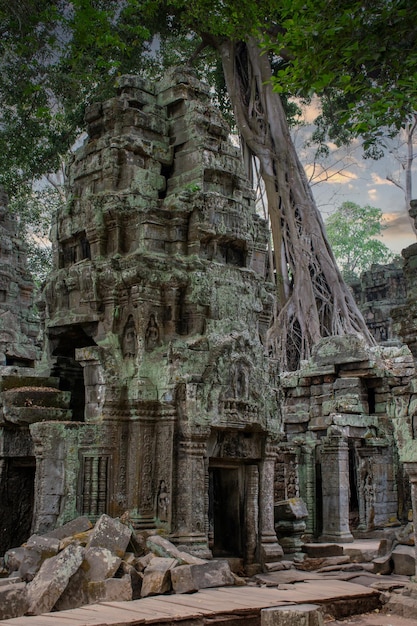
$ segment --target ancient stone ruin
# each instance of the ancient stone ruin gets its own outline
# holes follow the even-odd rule
[[[268,229],[256,212],[253,192],[244,173],[240,151],[230,143],[228,126],[210,101],[208,89],[187,70],[173,70],[156,85],[135,76],[119,77],[115,96],[86,110],[88,139],[73,157],[68,170],[68,203],[56,216],[52,228],[54,265],[45,285],[42,311],[45,341],[41,360],[37,358],[30,312],[30,287],[10,221],[3,210],[2,255],[15,254],[13,262],[3,263],[5,301],[0,305],[5,320],[19,301],[13,336],[4,334],[5,364],[1,370],[0,517],[3,531],[0,554],[23,543],[31,534],[48,534],[81,516],[94,524],[105,514],[117,519],[128,511],[129,528],[137,533],[163,533],[177,550],[197,559],[237,558],[247,574],[278,568],[284,554],[298,554],[306,542],[351,542],[354,537],[383,533],[408,522],[411,510],[417,511],[417,418],[415,273],[416,249],[406,257],[405,284],[392,269],[392,291],[406,303],[403,308],[381,313],[377,307],[369,307],[381,345],[369,348],[357,337],[328,337],[317,344],[312,357],[295,372],[281,372],[263,347],[273,308],[274,288],[266,272]],[[367,288],[367,303],[382,298],[377,286]]]

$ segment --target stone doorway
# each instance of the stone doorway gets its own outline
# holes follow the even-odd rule
[[[0,500],[1,504],[0,515],[0,554],[4,554],[9,548],[20,545],[27,540],[31,533],[34,504],[35,458],[31,457],[9,458],[2,461],[3,466],[0,475]]]
[[[244,467],[219,467],[211,467],[209,471],[209,508],[210,546],[214,557],[243,557],[242,530],[244,524],[243,505]]]
[[[60,381],[59,388],[63,391],[71,391],[71,396],[70,407],[72,411],[72,420],[75,421],[83,422],[85,418],[85,389],[84,374],[82,366],[75,358],[75,350],[80,348],[96,346],[96,342],[91,338],[96,330],[96,324],[65,326],[49,329],[49,338],[52,355],[55,359],[55,363],[52,371],[52,376],[58,377]]]

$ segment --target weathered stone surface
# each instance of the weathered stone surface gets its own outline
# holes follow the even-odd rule
[[[102,548],[106,548],[112,553],[122,558],[128,545],[132,532],[130,528],[119,521],[104,514],[99,519],[95,525],[94,529],[89,538],[86,547],[87,549],[97,547]]]
[[[216,587],[235,584],[234,578],[227,561],[216,560],[199,565],[183,565],[172,570],[171,575],[173,590],[177,593],[190,593],[205,588]]]
[[[35,577],[32,582],[27,585],[29,607],[27,613],[31,615],[38,615],[42,613],[51,611],[60,596],[66,587],[71,577],[78,569],[83,561],[84,551],[82,547],[74,545],[70,545],[56,556],[46,560]]]
[[[301,551],[305,552],[308,557],[313,558],[321,558],[337,556],[343,556],[343,546],[337,544],[321,543],[310,543],[308,544],[304,543]]]
[[[414,576],[416,573],[416,557],[415,548],[411,546],[401,545],[397,545],[394,549],[391,554],[394,565],[394,573],[397,574],[409,576]]]
[[[88,582],[88,591],[89,603],[120,601],[129,601],[133,600],[132,593],[131,579],[130,576],[126,575],[121,578],[112,578],[102,581]]]
[[[167,557],[174,558],[181,564],[202,564],[206,562],[206,560],[199,558],[180,550],[165,538],[159,535],[153,535],[147,538],[146,544],[149,550],[154,554],[161,557]]]
[[[180,594],[183,593],[190,593],[198,591],[197,583],[193,577],[191,567],[190,565],[181,565],[171,570],[171,579],[173,591]]]
[[[86,516],[82,516],[76,518],[65,524],[53,530],[48,532],[43,535],[45,537],[52,537],[61,540],[67,537],[90,530],[94,526]]]
[[[141,593],[141,597],[146,597],[152,595],[162,594],[171,590],[171,576],[170,571],[176,566],[178,562],[172,558],[154,557],[150,562],[145,571],[142,584]]]
[[[274,504],[274,511],[275,521],[284,520],[300,520],[304,519],[308,517],[308,511],[306,506],[304,502],[301,498],[292,498],[287,500],[278,502]]]
[[[120,557],[115,556],[106,548],[93,547],[85,550],[83,560],[81,566],[74,574],[69,581],[68,584],[55,605],[56,610],[65,610],[78,607],[96,601],[91,599],[89,582],[101,582],[113,576],[116,572],[121,562]]]
[[[372,562],[374,567],[373,568],[374,573],[384,575],[390,575],[393,570],[393,561],[391,557],[391,554],[387,554],[387,555],[375,558]]]
[[[321,339],[313,348],[312,355],[315,363],[319,366],[324,366],[342,363],[355,363],[365,361],[369,358],[369,353],[366,345],[364,341],[353,335],[335,337]]]
[[[299,604],[299,605],[261,609],[261,626],[323,626],[324,622],[321,606],[309,604]]]
[[[0,585],[0,620],[10,619],[24,615],[28,609],[29,605],[29,601],[27,595],[26,584],[21,582],[14,582],[12,578],[7,584]]]

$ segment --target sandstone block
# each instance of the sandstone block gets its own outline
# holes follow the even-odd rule
[[[28,608],[28,601],[26,588],[26,584],[22,582],[13,582],[13,578],[8,584],[0,585],[0,620],[3,620],[23,616],[26,612]]]
[[[387,555],[375,558],[373,561],[373,569],[374,573],[384,575],[388,575],[392,573],[393,567],[393,562],[391,556],[391,554],[387,554]]]
[[[317,543],[313,544],[303,544],[302,551],[306,553],[308,557],[313,558],[322,558],[336,556],[343,556],[343,547],[337,544],[327,543]]]
[[[202,564],[208,561],[199,558],[180,550],[165,538],[158,535],[149,536],[146,542],[147,547],[151,552],[157,556],[177,559],[180,564]]]
[[[176,593],[186,593],[206,588],[235,585],[235,581],[228,562],[225,560],[217,560],[215,561],[208,561],[204,564],[184,566],[174,569],[171,573],[173,587]],[[181,572],[177,573],[178,568]]]
[[[284,520],[299,520],[304,519],[308,517],[308,511],[306,506],[304,502],[301,498],[290,498],[292,499],[285,500],[278,502],[274,505],[274,511],[275,521]]]
[[[88,589],[89,603],[120,601],[132,601],[132,589],[130,576],[126,575],[121,578],[112,578],[102,581],[96,581],[88,583]]]
[[[308,604],[299,604],[299,605],[268,608],[261,610],[261,626],[323,626],[324,623],[321,609],[318,605]]]
[[[171,588],[171,579],[170,570],[174,568],[178,563],[176,559],[159,557],[154,557],[150,562],[144,573],[141,592],[141,597],[146,597],[152,595],[162,594],[168,592]]]
[[[394,564],[394,573],[396,574],[408,576],[414,576],[416,573],[416,557],[415,548],[412,546],[401,545],[397,545],[392,553],[392,557]]]
[[[29,606],[27,613],[31,615],[38,615],[42,613],[51,611],[67,585],[71,577],[78,569],[83,561],[84,549],[78,546],[72,544],[59,554],[44,561],[39,571],[33,580],[27,587]]]
[[[129,575],[130,579],[132,591],[132,599],[135,600],[141,598],[141,590],[142,586],[143,574],[137,571],[134,566],[133,566],[123,561],[120,566],[120,571],[125,575]]]
[[[93,582],[94,581],[104,580],[113,576],[117,570],[121,562],[121,558],[112,554],[107,548],[92,547],[87,549],[86,550],[82,567],[89,581]]]
[[[14,572],[18,572],[24,560],[26,553],[26,548],[22,546],[21,547],[13,548],[7,551],[4,556],[4,562],[6,570],[11,574]]]
[[[118,520],[112,518],[105,514],[103,514],[97,522],[90,536],[86,546],[87,549],[97,547],[106,548],[112,553],[122,558],[129,542],[132,532],[130,528],[122,523]]]
[[[171,570],[171,579],[173,591],[178,594],[183,593],[190,593],[198,591],[198,588],[197,588],[193,578],[190,565],[182,565]]]
[[[97,601],[90,599],[89,582],[101,582],[113,576],[121,563],[121,559],[113,554],[105,548],[94,547],[85,550],[83,562],[81,566],[69,580],[68,584],[55,605],[55,609],[60,611],[79,607]]]
[[[64,525],[53,530],[43,535],[45,537],[56,538],[60,540],[88,530],[94,527],[87,517],[82,516],[72,520]]]

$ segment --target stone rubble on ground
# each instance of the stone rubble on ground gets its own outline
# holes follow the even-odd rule
[[[98,602],[125,601],[166,593],[187,593],[210,587],[234,585],[238,577],[232,574],[227,560],[206,561],[179,550],[171,542],[159,535],[137,535],[129,525],[103,514],[93,527],[87,517],[80,517],[57,529],[42,536],[34,535],[22,546],[10,550],[5,554],[3,573],[0,568],[0,620],[27,615],[38,615],[52,611],[71,609]]]
[[[408,578],[416,573],[415,551],[412,524],[382,538],[377,551],[365,543],[363,547],[326,543],[304,544],[301,552],[294,554],[292,560],[283,560],[276,563],[274,568],[249,580],[241,578],[232,572],[227,559],[204,560],[182,551],[161,535],[135,532],[130,525],[107,515],[102,515],[93,527],[87,517],[81,517],[43,536],[33,535],[24,545],[10,550],[5,555],[3,572],[0,567],[0,620],[27,615],[39,615],[46,612],[66,610],[100,602],[127,601],[167,593],[191,593],[205,588],[239,584],[285,587],[294,583],[321,578],[334,577],[378,589],[388,606],[405,615],[417,614],[417,591]]]

